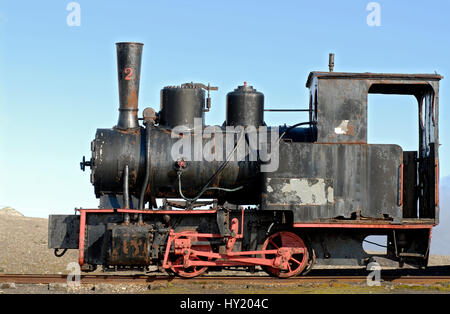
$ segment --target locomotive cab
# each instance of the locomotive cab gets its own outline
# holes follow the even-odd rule
[[[380,214],[399,220],[412,218],[425,220],[437,224],[439,219],[438,188],[439,184],[438,131],[438,106],[439,82],[443,77],[436,74],[386,74],[364,73],[311,72],[306,85],[310,90],[310,99],[311,119],[317,123],[317,144],[330,145],[361,146],[361,152],[365,154],[368,174],[367,181],[367,200],[357,196],[350,198],[354,201],[360,198],[360,202],[354,203],[353,208],[361,208],[361,215],[367,217],[376,217]],[[413,95],[417,100],[417,108],[419,119],[419,136],[418,151],[407,152],[398,147],[371,144],[367,142],[367,119],[368,94],[384,94]],[[387,159],[396,159],[397,164],[387,173],[385,168],[389,166]],[[391,156],[387,158],[377,150],[390,150]],[[377,199],[386,199],[389,203],[378,203]],[[397,193],[390,195],[389,190],[394,192],[397,188]],[[334,194],[347,199],[345,195]],[[364,167],[364,163],[354,168]],[[356,184],[361,184],[356,177]],[[348,164],[346,168],[352,167]]]

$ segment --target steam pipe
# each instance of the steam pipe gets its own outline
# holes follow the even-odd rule
[[[138,104],[139,88],[142,53],[143,43],[122,42],[120,43],[116,43],[118,75],[119,95],[119,116],[117,128],[122,130],[135,129],[139,127],[138,118]]]
[[[130,208],[129,191],[129,169],[128,165],[125,165],[123,173],[123,200],[125,210]],[[124,221],[127,225],[130,221],[130,217],[128,213],[125,213]]]
[[[151,150],[150,135],[152,123],[149,121],[144,122],[144,123],[146,127],[146,146],[145,151],[146,159],[145,170],[146,168],[145,176],[140,195],[138,207],[140,209],[144,209],[144,201],[145,193],[147,189],[150,177],[150,162]]]
[[[128,165],[125,165],[123,175],[123,197],[124,207],[125,209],[129,209],[130,208],[129,189],[129,169]]]

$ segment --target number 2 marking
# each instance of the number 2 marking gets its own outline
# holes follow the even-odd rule
[[[125,75],[126,73],[127,75],[125,78],[125,80],[131,80],[131,77],[133,73],[133,69],[131,68],[125,68],[124,71]]]

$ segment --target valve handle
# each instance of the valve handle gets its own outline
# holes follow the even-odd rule
[[[90,167],[91,169],[92,165],[92,160],[88,161],[86,161],[85,156],[83,156],[82,161],[81,163],[80,161],[80,167],[82,171],[85,171],[86,166]]]
[[[216,87],[210,86],[210,83],[207,85],[200,83],[196,83],[190,82],[192,83],[185,83],[180,86],[185,87],[190,87],[201,88],[206,90],[208,94],[207,93],[206,104],[206,108],[203,109],[204,112],[209,112],[211,107],[211,102],[210,91],[217,91],[218,89],[218,87]]]

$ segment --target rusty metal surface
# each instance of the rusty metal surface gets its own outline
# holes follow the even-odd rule
[[[404,182],[403,187],[403,218],[417,218],[418,214],[417,209],[418,209],[417,202],[418,198],[417,177],[417,152],[415,151],[408,152],[404,151],[403,154],[403,161],[404,165],[403,178]]]
[[[203,125],[204,124],[205,114],[204,115],[205,99],[205,90],[196,86],[166,86],[161,91],[161,95],[160,122],[159,120],[160,125],[170,129],[183,126],[189,129],[193,129],[195,119],[201,119]]]
[[[245,81],[243,86],[239,86],[233,91],[228,93],[226,97],[226,125],[231,126],[245,126],[243,127],[251,126],[258,127],[264,124],[264,94],[258,91],[251,86],[248,86]]]
[[[306,84],[306,87],[309,88],[314,77],[334,79],[340,78],[351,79],[370,79],[393,80],[420,80],[424,81],[433,80],[439,80],[443,79],[443,76],[436,74],[411,74],[389,73],[368,73],[370,72],[362,73],[340,72],[326,72],[314,71],[309,74]]]
[[[401,219],[401,209],[398,204],[398,168],[402,161],[401,149],[397,145],[337,144],[287,143],[281,143],[280,152],[280,167],[276,172],[264,174],[265,182],[265,196],[262,201],[263,210],[292,210],[294,214],[294,222],[313,221],[317,219],[347,218],[358,217],[381,219]],[[297,185],[297,190],[292,184],[288,186],[278,186],[272,182],[289,180]],[[302,198],[309,199],[306,203]]]
[[[414,186],[412,178],[406,177],[407,181],[405,186],[411,194],[405,195],[400,190],[398,193],[400,197],[398,204],[402,206],[405,198],[407,208],[405,218],[411,218],[411,211],[415,211],[411,204],[414,200],[414,194],[418,194],[419,198],[418,218],[433,218],[437,224],[439,220],[438,189],[438,172],[439,162],[438,153],[439,139],[438,134],[439,92],[439,82],[443,77],[437,74],[401,74],[367,73],[317,72],[310,72],[306,86],[310,88],[310,97],[311,119],[317,122],[317,143],[338,144],[354,144],[367,143],[367,118],[368,94],[374,93],[381,94],[392,94],[411,95],[415,96],[418,102],[419,120],[419,147],[416,167],[409,161],[407,171],[409,177],[417,170],[418,176],[418,183]],[[376,178],[372,185],[377,188],[379,183],[384,183]],[[405,182],[400,182],[402,188]],[[401,178],[404,171],[400,171]]]
[[[122,130],[135,129],[139,127],[138,120],[138,103],[141,63],[143,44],[141,43],[135,43],[124,42],[120,43],[116,43],[117,55],[117,65],[119,89],[119,118],[117,128]]]
[[[344,142],[349,143],[362,142],[367,143],[367,81],[341,79],[331,80],[319,80],[318,85],[317,125],[318,131],[318,135],[317,142],[338,143]]]
[[[80,217],[76,215],[50,215],[48,222],[48,248],[57,248],[78,249],[78,248]]]
[[[111,265],[151,265],[151,248],[153,241],[153,235],[150,225],[140,225],[136,224],[132,225],[128,224],[123,225],[116,225],[110,226],[111,238],[111,251],[109,255],[108,262]]]

